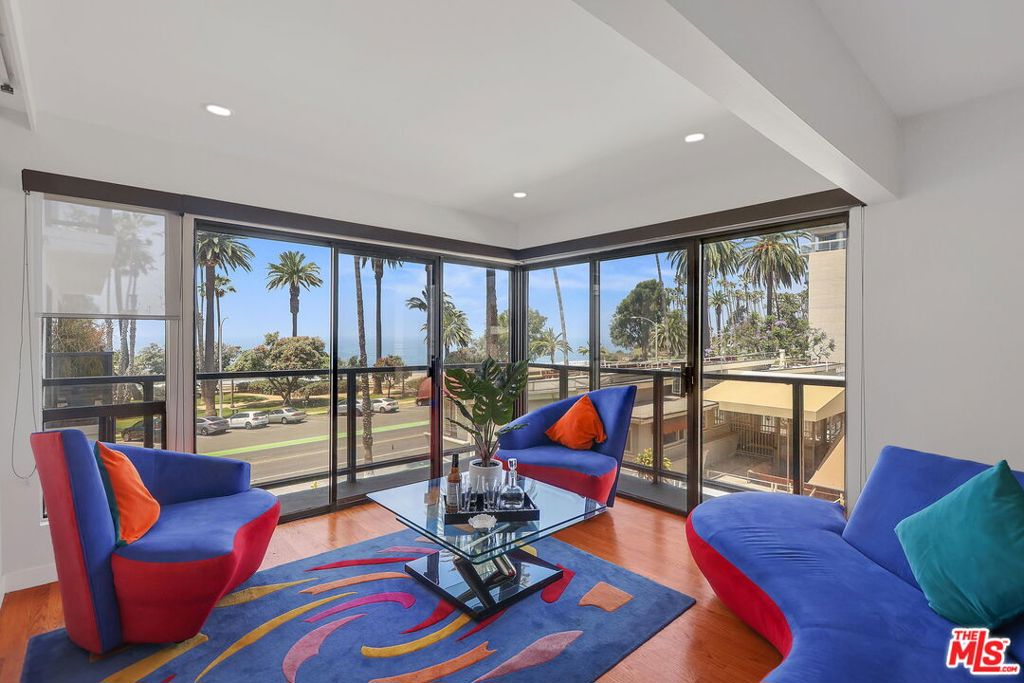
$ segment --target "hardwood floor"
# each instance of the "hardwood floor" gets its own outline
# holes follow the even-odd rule
[[[611,512],[558,533],[556,537],[595,555],[695,597],[698,603],[599,679],[604,683],[643,682],[741,683],[759,681],[781,661],[777,651],[729,612],[717,599],[693,562],[684,539],[684,518],[642,504],[620,499]],[[277,529],[262,567],[269,567],[405,528],[386,511],[372,502],[328,515],[284,524]],[[0,609],[0,683],[18,683],[27,638],[62,626],[62,609],[56,583],[7,594]]]

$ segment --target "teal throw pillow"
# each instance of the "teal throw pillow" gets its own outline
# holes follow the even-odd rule
[[[895,529],[916,579],[933,610],[954,623],[964,626],[994,628],[1024,612],[1024,491],[1005,460],[979,474],[934,503],[901,521]]]

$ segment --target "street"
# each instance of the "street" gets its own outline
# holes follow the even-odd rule
[[[229,457],[247,461],[252,464],[252,479],[254,484],[320,472],[326,472],[329,466],[328,444],[329,434],[328,414],[308,416],[305,422],[297,424],[271,424],[263,428],[250,430],[232,429],[224,433],[207,436],[196,435],[196,452],[200,454]],[[375,462],[428,452],[429,406],[404,406],[398,413],[373,413],[373,459]],[[346,466],[346,416],[339,415],[339,468]],[[361,415],[357,419],[357,464],[363,464],[362,419]]]

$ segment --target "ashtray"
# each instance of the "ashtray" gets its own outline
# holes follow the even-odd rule
[[[478,514],[471,517],[467,520],[468,524],[476,530],[487,530],[493,528],[497,521],[495,516],[488,514]]]

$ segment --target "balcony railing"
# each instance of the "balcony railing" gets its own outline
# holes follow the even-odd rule
[[[87,426],[89,422],[96,421],[98,441],[116,442],[119,432],[116,421],[129,418],[143,421],[142,442],[148,448],[158,443],[162,448],[166,442],[162,427],[166,418],[166,402],[155,398],[155,386],[167,382],[164,375],[136,375],[132,376],[99,376],[60,378],[43,378],[42,385],[43,389],[73,387],[125,385],[137,385],[141,391],[142,401],[74,406],[58,405],[54,406],[46,405],[51,401],[44,401],[42,416],[43,425],[72,426]]]
[[[763,416],[751,413],[747,424],[733,413],[722,417],[717,404],[706,397],[702,408],[704,439],[708,441],[721,433],[714,430],[719,427],[731,432],[744,447],[737,449],[737,467],[744,455],[758,461],[758,441],[754,433],[761,433],[761,458],[782,460],[781,452],[788,451],[789,455],[784,472],[759,472],[755,466],[732,472],[716,470],[708,461],[701,464],[705,487],[722,491],[755,489],[793,492],[798,494],[808,492],[804,470],[805,452],[812,447],[824,453],[842,437],[844,408],[839,420],[815,425],[810,433],[805,426],[805,393],[808,386],[845,388],[845,378],[838,376],[779,371],[707,371],[701,375],[705,384],[727,380],[789,386],[790,392],[785,416],[777,414],[780,408],[765,409]],[[675,403],[682,394],[683,380],[681,366],[654,368],[645,362],[642,367],[600,366],[598,370],[601,386],[629,383],[636,384],[641,390],[634,411],[630,436],[623,468],[653,482],[684,485],[687,480],[685,460],[677,472],[671,457],[666,468],[667,455],[686,453],[687,427],[675,428],[685,421],[684,403]],[[560,400],[590,389],[590,366],[530,362],[531,371],[540,370],[542,374],[533,373],[528,389],[531,409],[540,401]],[[666,406],[672,404],[675,411],[666,415]],[[814,491],[820,493],[825,487],[815,486]],[[780,437],[789,443],[778,444]],[[840,489],[835,496],[843,497]]]

